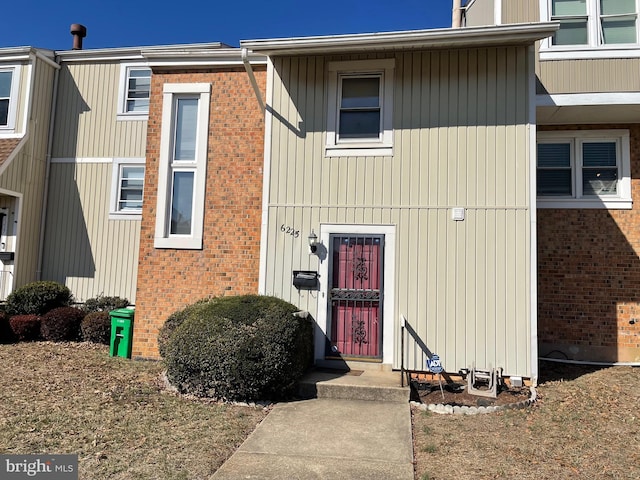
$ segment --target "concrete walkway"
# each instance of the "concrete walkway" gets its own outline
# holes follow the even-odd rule
[[[295,402],[278,404],[243,444],[211,478],[219,480],[240,479],[279,479],[296,480],[319,479],[414,480],[410,408],[408,402],[379,402],[375,401],[320,398]]]

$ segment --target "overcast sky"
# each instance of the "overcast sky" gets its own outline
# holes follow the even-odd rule
[[[3,21],[0,30],[0,47],[30,46],[59,50],[71,49],[72,40],[68,27],[73,23],[81,23],[87,27],[89,33],[84,41],[84,48],[97,48],[188,43],[202,43],[219,41],[235,46],[243,39],[267,38],[439,28],[450,26],[452,0],[325,0],[317,2],[285,0],[229,0],[217,1],[187,0],[172,2],[161,0],[84,0],[5,0],[3,7]]]

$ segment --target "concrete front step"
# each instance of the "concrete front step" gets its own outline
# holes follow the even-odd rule
[[[317,368],[304,376],[299,385],[299,395],[303,398],[313,398],[359,400],[408,403],[410,394],[408,386],[401,387],[401,377],[399,372],[376,370],[354,370],[346,371]]]

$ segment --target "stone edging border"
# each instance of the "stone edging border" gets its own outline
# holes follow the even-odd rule
[[[439,404],[425,404],[413,401],[410,402],[411,406],[415,407],[421,410],[441,414],[468,415],[472,415],[492,413],[505,410],[514,409],[521,409],[533,405],[537,400],[537,393],[535,388],[531,385],[530,390],[531,394],[529,399],[514,403],[505,405],[483,407],[455,406]]]

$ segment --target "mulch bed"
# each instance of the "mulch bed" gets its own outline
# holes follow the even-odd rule
[[[448,382],[443,379],[441,391],[439,381],[432,382],[420,381],[411,381],[411,400],[426,404],[439,404],[455,406],[459,406],[480,407],[508,405],[529,399],[531,394],[529,387],[510,388],[506,386],[499,390],[496,398],[481,396],[468,393],[466,383],[458,382]]]

